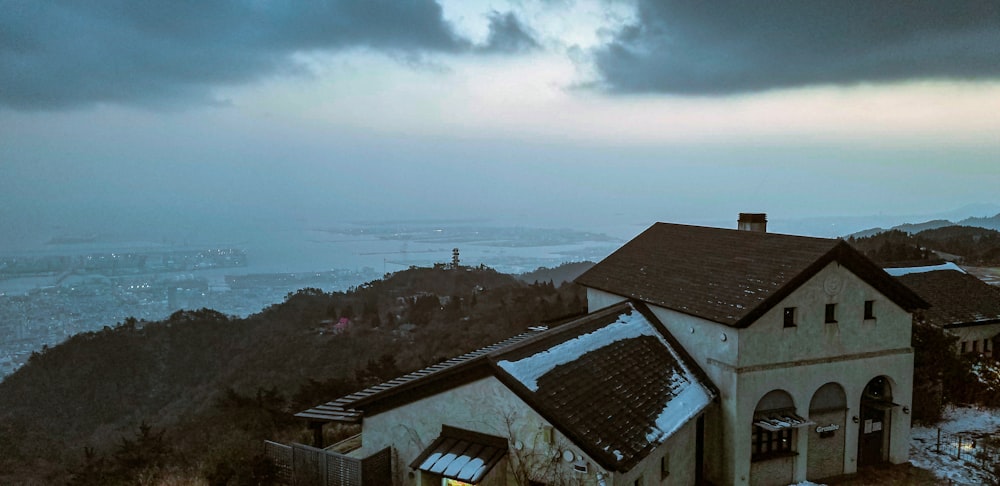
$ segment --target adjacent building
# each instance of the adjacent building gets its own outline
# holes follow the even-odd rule
[[[1000,357],[995,349],[1000,333],[1000,288],[988,284],[977,277],[967,273],[960,267],[952,263],[944,265],[900,268],[886,268],[888,272],[931,304],[930,308],[916,313],[915,320],[939,327],[958,338],[958,353],[963,354],[972,353],[994,358]]]

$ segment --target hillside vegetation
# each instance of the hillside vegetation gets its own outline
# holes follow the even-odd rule
[[[162,322],[126,321],[99,331],[77,335],[60,345],[35,353],[26,365],[0,383],[0,484],[134,484],[171,478],[175,481],[214,484],[266,484],[269,471],[259,455],[264,438],[308,442],[309,432],[290,415],[317,404],[508,337],[539,323],[586,311],[582,290],[572,284],[526,283],[489,268],[410,269],[338,294],[308,288],[288,295],[285,301],[241,320],[207,309],[177,312]]]
[[[947,260],[966,265],[977,266],[1000,266],[1000,230],[968,226],[942,226],[917,232],[912,234],[899,229],[895,229],[864,237],[849,237],[848,242],[877,263],[887,266],[899,266],[903,264],[923,265],[937,263]]]

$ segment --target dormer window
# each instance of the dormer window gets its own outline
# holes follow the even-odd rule
[[[825,309],[825,323],[837,323],[836,316],[836,308],[837,304],[826,304]]]
[[[796,307],[785,307],[784,310],[783,317],[784,327],[796,327]]]

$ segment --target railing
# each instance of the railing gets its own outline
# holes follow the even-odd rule
[[[301,444],[286,445],[265,440],[265,455],[274,462],[278,470],[278,478],[283,484],[299,486],[377,486],[392,484],[391,469],[391,449],[387,448],[362,459],[347,456],[333,451],[316,448]]]

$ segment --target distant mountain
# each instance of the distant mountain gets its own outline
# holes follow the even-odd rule
[[[880,227],[876,227],[863,230],[848,235],[848,237],[859,238],[869,237],[874,235],[892,230],[898,230],[913,235],[927,230],[931,230],[955,226],[983,228],[1000,231],[1000,213],[990,217],[969,217],[956,223],[949,220],[941,219],[936,219],[927,221],[920,223],[906,223],[894,226],[888,229]]]
[[[964,226],[969,226],[985,228],[1000,231],[1000,214],[990,217],[972,217],[962,220],[957,224]]]
[[[937,219],[921,223],[905,223],[892,228],[912,234],[918,233],[925,230],[934,229],[956,225],[950,221],[941,219]]]

